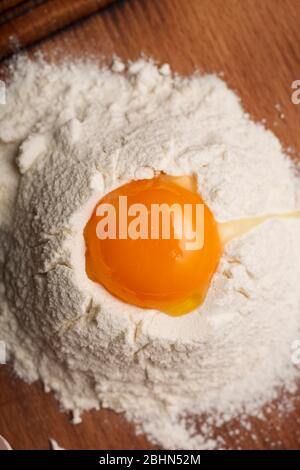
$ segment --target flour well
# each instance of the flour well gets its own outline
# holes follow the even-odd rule
[[[299,337],[300,220],[273,218],[228,244],[204,305],[196,311],[182,317],[170,317],[157,311],[143,310],[120,302],[86,277],[83,229],[97,201],[107,192],[133,179],[150,178],[161,170],[172,175],[196,174],[199,190],[219,222],[248,217],[297,211],[300,207],[299,182],[276,137],[262,126],[251,121],[242,109],[238,99],[219,78],[212,75],[183,78],[172,75],[168,66],[158,67],[150,61],[141,60],[127,65],[115,60],[112,69],[82,62],[53,65],[19,59],[7,92],[7,104],[0,107],[0,340],[6,341],[17,373],[27,381],[42,380],[46,390],[53,390],[65,410],[72,410],[77,422],[83,410],[104,407],[123,412],[154,442],[166,448],[210,448],[222,446],[221,440],[211,438],[211,428],[242,414],[257,415],[264,404],[276,398],[279,390],[294,393],[298,370],[291,363],[291,343]],[[206,418],[201,428],[197,430],[190,414],[205,414]]]

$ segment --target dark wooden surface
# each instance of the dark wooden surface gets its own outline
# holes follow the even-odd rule
[[[54,35],[30,48],[30,55],[40,50],[51,60],[57,60],[66,56],[80,57],[86,55],[110,58],[114,53],[125,59],[137,59],[142,52],[162,62],[168,62],[176,72],[189,75],[196,68],[203,72],[224,72],[224,78],[239,94],[247,111],[257,120],[266,119],[267,124],[279,137],[285,146],[292,146],[295,150],[295,159],[300,149],[300,136],[299,129],[300,107],[291,103],[291,83],[300,77],[300,0],[128,0],[117,3]],[[7,366],[0,366],[0,431],[16,449],[49,449],[48,437],[53,437],[63,446],[70,449],[143,449],[152,448],[144,437],[135,435],[133,426],[111,411],[92,412],[86,413],[82,424],[73,427],[66,415],[59,412],[57,404],[52,395],[43,393],[39,384],[29,386],[14,377]],[[239,437],[234,437],[232,430],[240,425],[234,422],[220,431],[229,448],[260,449],[300,449],[300,403],[294,413],[285,418],[279,417],[275,407],[265,424],[252,419],[252,430],[248,432],[242,430]],[[278,103],[283,111],[277,110]],[[5,42],[1,35],[1,45]]]

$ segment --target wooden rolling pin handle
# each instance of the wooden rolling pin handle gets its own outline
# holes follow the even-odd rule
[[[111,4],[117,0],[72,0],[72,3],[68,0],[49,0],[43,3],[37,2],[35,7],[28,9],[25,13],[10,19],[12,16],[12,10],[2,13],[0,29],[0,60],[22,48],[29,46],[42,39],[60,30],[65,27],[98,11]],[[17,9],[20,2],[10,2],[15,4]],[[5,22],[5,15],[9,19]]]

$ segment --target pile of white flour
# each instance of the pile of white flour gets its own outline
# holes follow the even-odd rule
[[[7,105],[0,105],[0,338],[7,343],[17,374],[28,381],[42,380],[46,390],[53,390],[65,410],[73,410],[76,422],[83,410],[105,406],[120,411],[154,442],[166,448],[214,448],[222,445],[218,439],[211,439],[211,423],[221,424],[243,413],[256,416],[262,405],[274,399],[282,388],[289,393],[295,390],[297,371],[291,360],[291,345],[300,336],[300,219],[273,219],[228,244],[204,305],[183,317],[171,317],[157,311],[140,309],[123,303],[87,278],[85,271],[83,229],[96,203],[105,193],[133,179],[148,178],[160,171],[175,175],[196,174],[199,190],[218,221],[290,211],[300,208],[299,182],[276,137],[262,126],[251,121],[242,109],[238,99],[218,77],[212,75],[183,78],[171,74],[168,65],[160,67],[145,59],[126,65],[116,60],[110,69],[90,62],[64,63],[57,66],[23,59],[18,61],[7,91]],[[189,414],[205,414],[207,419],[197,432]]]

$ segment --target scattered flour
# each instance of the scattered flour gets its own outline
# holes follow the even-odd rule
[[[52,450],[58,451],[62,450],[66,450],[60,446],[59,445],[54,439],[50,438],[49,441],[50,441],[51,449]]]
[[[64,63],[57,66],[21,58],[14,67],[12,80],[7,90],[7,104],[0,107],[0,337],[7,343],[17,374],[27,381],[43,380],[46,391],[53,391],[65,410],[72,410],[77,423],[83,410],[106,407],[125,413],[154,443],[166,448],[200,449],[222,447],[221,439],[213,437],[212,429],[242,414],[263,416],[260,408],[277,397],[279,388],[291,394],[295,391],[297,372],[290,360],[292,342],[299,337],[300,220],[270,220],[228,245],[203,306],[183,317],[170,317],[157,311],[139,309],[119,301],[87,278],[84,267],[83,229],[97,201],[107,192],[134,178],[150,178],[160,170],[175,175],[196,174],[199,189],[218,221],[300,209],[299,184],[277,138],[261,124],[253,123],[242,109],[238,99],[222,80],[212,75],[184,78],[173,76],[168,65],[158,68],[150,61],[141,60],[126,65],[117,60],[110,69],[88,62]],[[196,414],[206,416],[200,428],[192,417]]]

